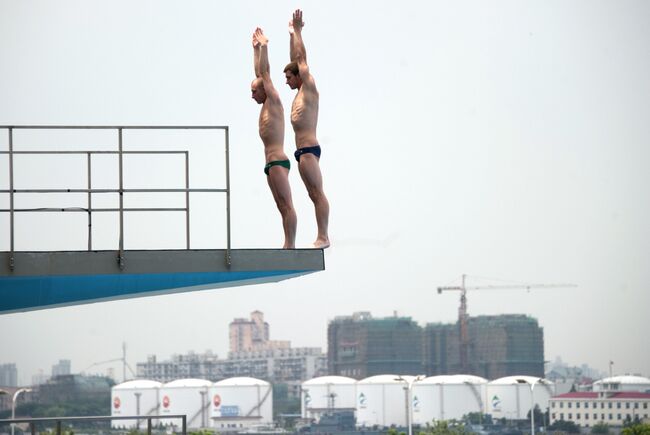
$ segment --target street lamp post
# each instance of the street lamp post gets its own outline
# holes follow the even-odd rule
[[[14,394],[12,400],[12,420],[15,419],[15,407],[17,399],[20,394],[24,392],[30,392],[33,390],[29,388],[19,388]],[[11,435],[14,435],[15,425],[15,423],[11,423]]]
[[[406,420],[408,431],[408,435],[412,435],[412,388],[414,383],[424,378],[424,375],[419,375],[414,377],[410,376],[407,378],[399,376],[394,380],[400,381],[406,383],[405,392],[406,390]]]
[[[140,392],[135,392],[134,394],[136,398],[136,415],[140,416],[140,401],[142,393]],[[136,427],[139,432],[140,426],[140,419],[137,419],[136,422]]]
[[[537,378],[532,382],[526,379],[516,379],[517,382],[521,384],[528,384],[530,388],[531,400],[531,407],[530,411],[531,417],[531,435],[535,435],[535,427],[534,412],[535,408],[534,395],[534,390],[535,386],[539,383],[543,384],[546,382],[541,378]]]

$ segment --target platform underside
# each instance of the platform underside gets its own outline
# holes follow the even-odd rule
[[[13,253],[13,271],[11,267],[11,256],[9,252],[0,252],[0,314],[19,312],[105,301],[263,283],[274,282],[324,270],[323,250],[313,249],[288,250],[266,249],[239,249],[230,251],[230,266],[226,260],[226,250],[142,250],[124,251],[121,269],[116,251],[17,252]]]

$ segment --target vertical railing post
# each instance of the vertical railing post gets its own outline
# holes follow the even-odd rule
[[[119,176],[119,248],[118,262],[120,270],[124,268],[124,220],[123,197],[123,130],[120,126],[118,129],[119,144],[118,142],[118,154]]]
[[[227,239],[226,262],[229,267],[231,264],[231,232],[230,209],[230,179],[229,156],[229,128],[227,125],[225,128],[225,152],[226,158],[225,167],[226,173],[226,197]]]
[[[87,204],[88,210],[87,214],[88,220],[88,251],[92,251],[92,196],[91,189],[92,191],[91,156],[91,152],[87,152],[87,186],[88,190],[87,199],[88,199]]]
[[[190,206],[189,183],[189,152],[185,151],[185,184],[186,194],[185,192],[186,200],[186,249],[190,250]]]
[[[13,128],[9,126],[8,131],[8,143],[9,153],[8,157],[9,169],[10,211],[10,251],[9,264],[10,270],[14,271],[14,188],[13,165]]]
[[[152,433],[152,420],[150,416],[147,420],[147,435],[151,435]]]
[[[29,425],[30,425],[30,429],[31,435],[36,435],[36,431],[35,424],[34,422],[30,422]]]
[[[56,423],[56,433],[57,435],[61,435],[61,420],[57,420]]]
[[[184,415],[182,417],[182,434],[185,435],[187,434],[187,417],[188,416]]]

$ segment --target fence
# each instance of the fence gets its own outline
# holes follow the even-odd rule
[[[16,213],[41,212],[79,212],[87,214],[88,230],[88,252],[93,249],[92,231],[93,213],[104,212],[113,212],[119,214],[118,264],[123,268],[124,254],[124,212],[142,212],[177,211],[185,213],[185,241],[186,249],[190,250],[190,193],[199,192],[222,193],[226,194],[226,258],[229,263],[231,244],[229,150],[229,130],[227,126],[0,126],[8,132],[8,151],[0,151],[0,155],[8,155],[9,189],[0,190],[0,193],[9,194],[9,208],[0,210],[9,214],[9,231],[10,269],[14,268],[13,254],[15,250],[15,217]],[[189,159],[189,150],[158,151],[150,150],[132,151],[124,150],[124,132],[131,130],[223,130],[225,135],[225,188],[190,188]],[[15,189],[14,156],[19,154],[33,155],[44,154],[55,155],[59,154],[86,155],[87,179],[87,188],[69,189]],[[56,151],[42,150],[18,151],[14,150],[14,130],[114,130],[117,134],[117,150],[93,151]],[[185,170],[185,187],[174,189],[141,188],[131,189],[124,187],[124,156],[130,154],[143,154],[168,155],[179,154],[184,156]],[[47,194],[74,193],[87,193],[87,202],[85,207],[67,207],[15,208],[15,195],[33,193]],[[100,154],[112,154],[118,156],[118,187],[113,189],[102,189],[92,188],[92,156]],[[185,207],[124,207],[124,195],[135,193],[185,193]],[[117,194],[119,199],[119,207],[93,207],[93,198],[94,194]]]
[[[151,435],[152,431],[152,420],[157,419],[181,418],[182,422],[181,427],[182,435],[187,435],[186,415],[166,415],[164,416],[96,416],[74,417],[62,417],[40,418],[30,418],[10,419],[0,420],[0,426],[7,424],[11,424],[13,430],[13,424],[18,423],[28,423],[30,427],[30,431],[31,435],[36,435],[36,424],[40,423],[55,422],[56,426],[55,431],[56,435],[62,435],[62,422],[86,422],[99,421],[122,420],[130,419],[147,420],[147,434]]]

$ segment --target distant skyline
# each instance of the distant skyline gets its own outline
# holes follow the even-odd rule
[[[74,362],[63,358],[57,362],[53,362],[49,371],[43,370],[28,376],[28,380],[35,376],[45,375],[49,376],[52,375],[54,369],[69,362],[70,374],[77,374],[82,372],[85,374],[108,375],[112,373],[118,382],[122,381],[123,366],[121,361],[116,361],[117,357],[113,360],[104,362],[98,361],[96,365],[87,369],[80,368],[76,368]],[[175,351],[170,354],[161,354],[154,352],[146,357],[155,356],[158,361],[170,361],[175,355],[202,354],[211,353],[221,359],[227,359],[229,351],[227,348],[222,352],[208,347],[201,350],[192,349]],[[597,371],[589,361],[577,362],[564,362],[561,355],[550,356],[546,354],[546,371],[549,365],[563,365],[578,368],[586,366],[591,370]],[[127,380],[132,378],[130,370],[137,372],[137,364],[146,362],[147,358],[136,361],[129,357],[128,348],[128,343],[125,343],[127,348],[126,361],[129,367],[126,368]],[[324,347],[315,345],[294,346],[292,343],[291,347],[320,347],[323,353],[327,355],[327,346]],[[272,334],[269,339],[273,341],[280,340],[292,342],[292,339],[285,337],[274,337]],[[614,370],[614,374],[634,374],[648,377],[646,373],[616,373]],[[407,313],[397,313],[399,317],[410,317]],[[347,316],[355,313],[342,313],[336,316]],[[607,372],[599,371],[603,377],[608,376]],[[19,380],[21,378],[20,367],[17,367]],[[237,316],[229,321],[228,324],[236,318],[242,318],[245,316]],[[425,322],[419,325],[423,327],[429,322]],[[29,384],[23,382],[22,385]],[[373,318],[379,318],[374,315]],[[269,325],[270,329],[273,325]]]
[[[62,359],[71,359],[73,372],[121,356],[121,343],[125,341],[130,364],[150,356],[211,349],[222,355],[228,349],[227,323],[256,309],[265,313],[273,337],[291,340],[294,346],[326,346],[327,320],[357,311],[370,311],[376,317],[406,314],[419,323],[456,321],[459,294],[436,292],[436,286],[458,283],[462,274],[477,276],[468,285],[503,283],[576,283],[576,288],[469,292],[468,311],[471,316],[511,313],[534,316],[544,329],[547,360],[559,355],[572,364],[587,363],[606,373],[612,360],[614,372],[650,375],[650,315],[650,195],[650,79],[650,2],[643,0],[529,0],[398,2],[291,1],[59,0],[0,0],[0,125],[228,125],[230,129],[232,240],[234,248],[265,248],[282,246],[282,225],[263,172],[264,154],[258,131],[259,106],[251,99],[250,84],[254,77],[251,36],[258,25],[268,37],[271,74],[285,110],[285,150],[290,156],[295,146],[288,113],[296,92],[287,88],[282,71],[289,59],[288,22],[297,6],[304,11],[306,56],[320,94],[318,136],[325,190],[330,202],[330,247],[325,253],[325,271],[283,282],[92,304],[0,316],[0,363],[16,362],[22,380]],[[16,221],[17,250],[84,249],[86,225],[69,213],[22,216]],[[83,184],[86,175],[73,158],[21,161],[18,187],[42,183],[66,187]],[[146,223],[136,217],[127,225],[132,246],[149,249],[178,245],[177,216],[161,215]],[[308,247],[316,233],[313,208],[295,166],[288,176],[298,217],[297,247]],[[222,247],[213,230],[221,225],[222,203],[200,196],[193,210],[203,213],[194,226],[197,247]],[[168,161],[151,157],[132,173],[134,184],[156,179],[172,185],[183,177]],[[53,136],[31,142],[24,136],[14,144],[20,149],[65,146],[71,136]],[[200,155],[191,168],[201,173],[195,187],[224,174]],[[8,215],[0,212],[0,250],[9,250]],[[96,237],[105,249],[116,249],[115,230],[107,229]],[[8,189],[8,159],[0,156],[0,190]],[[75,147],[104,145],[99,139],[84,138]],[[44,199],[34,195],[20,204],[41,207]],[[9,194],[0,194],[0,209],[9,209]],[[7,135],[0,132],[0,149],[7,150]],[[77,204],[79,198],[53,200]]]

